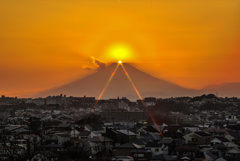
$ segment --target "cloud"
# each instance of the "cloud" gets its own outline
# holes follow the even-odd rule
[[[90,67],[85,65],[86,66],[82,66],[82,69],[88,70],[92,70],[93,68]]]
[[[96,59],[96,58],[92,56],[91,58],[92,62],[96,67],[97,65],[97,69],[100,70],[106,67],[106,64],[102,61],[98,59]]]
[[[87,70],[100,70],[106,67],[106,64],[102,61],[92,56],[91,59],[91,64],[86,65],[82,66],[82,69]]]

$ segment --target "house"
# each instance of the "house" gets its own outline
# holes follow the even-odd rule
[[[97,137],[102,135],[101,132],[97,131],[91,131],[90,135],[90,139],[91,138]]]
[[[112,161],[134,161],[133,157],[129,156],[116,156],[112,158]]]
[[[198,126],[184,126],[183,129],[185,131],[195,132],[200,131]]]
[[[227,132],[227,130],[223,128],[206,128],[208,129],[204,129],[201,131],[208,133],[214,137],[224,137]]]
[[[185,141],[185,144],[191,144],[192,141],[194,136],[194,132],[190,132],[190,133],[185,134],[183,137]]]
[[[8,158],[12,155],[14,158],[21,155],[25,152],[25,149],[23,147],[17,146],[12,146],[14,145],[10,146],[6,146],[0,145],[0,160],[4,160]]]
[[[209,152],[204,152],[204,157],[209,161],[213,161],[217,159],[219,157]]]
[[[145,147],[145,146],[148,142],[144,140],[143,140],[138,139],[131,142],[132,143],[133,143],[143,147]]]
[[[147,149],[151,150],[152,154],[153,158],[154,157],[161,154],[168,154],[168,146],[166,146],[166,145],[159,142],[148,142],[145,147],[145,149]]]
[[[115,147],[117,157],[118,156],[123,156],[121,155],[125,156],[128,156],[132,155],[132,150],[135,149],[139,149],[143,148],[143,146],[133,143],[126,143]]]
[[[90,156],[93,156],[97,154],[101,151],[102,147],[98,145],[99,144],[86,140],[82,140],[84,141],[80,142],[79,147],[83,149],[85,152],[89,153]]]
[[[183,139],[183,134],[179,132],[173,132],[169,131],[164,133],[164,138],[169,138],[173,140],[174,146],[178,147],[176,146],[182,146],[185,142],[184,137]]]
[[[214,145],[219,144],[225,142],[229,142],[229,140],[223,137],[215,137],[210,141],[211,145]]]
[[[102,125],[100,124],[89,124],[84,126],[84,130],[89,131],[97,131],[101,133],[105,132],[104,131],[104,129]]]
[[[197,145],[210,144],[210,142],[212,138],[213,137],[209,134],[204,132],[194,132],[187,134],[183,136],[185,140],[185,143],[188,144],[193,144]]]
[[[33,157],[31,161],[57,161],[58,160],[58,156],[54,153],[50,151],[39,151],[41,152],[37,152]]]
[[[232,157],[228,156],[223,156],[225,157],[221,157],[215,160],[216,161],[236,161],[236,159]]]
[[[159,155],[158,155],[154,157],[153,156],[150,160],[149,158],[149,161],[178,161],[171,156],[166,154],[161,154]]]
[[[148,133],[151,134],[155,135],[159,135],[159,131],[153,127],[149,125],[145,126],[143,126],[137,129],[136,131],[137,137],[138,139],[142,137],[146,134]]]
[[[134,149],[130,152],[132,152],[132,157],[133,155],[135,161],[136,160],[146,161],[152,157],[152,153],[151,150],[142,148],[140,149]]]
[[[18,134],[24,132],[29,132],[29,131],[25,126],[19,125],[15,125],[17,126],[10,126],[5,128],[7,131],[8,129],[8,133],[9,132],[12,134]]]
[[[176,148],[175,142],[172,138],[164,138],[160,140],[159,143],[163,144],[168,147],[168,153],[166,154],[170,154],[174,153],[174,152],[175,146]]]
[[[11,153],[14,154],[20,155],[24,153],[25,151],[26,150],[22,147],[15,145],[11,145],[13,146],[10,146]]]
[[[232,148],[227,151],[226,155],[229,156],[236,158],[240,158],[240,149],[237,147],[233,148]]]
[[[45,135],[44,134],[45,144],[52,144],[55,143],[53,144],[58,144],[58,140],[56,135],[53,133]]]
[[[219,157],[224,156],[225,156],[226,153],[228,149],[227,146],[226,147],[223,143],[220,143],[212,145],[212,151],[211,149],[212,154],[213,154]]]
[[[141,140],[152,141],[159,141],[160,139],[160,138],[157,134],[157,136],[153,134],[147,133],[141,137]]]
[[[114,124],[110,122],[105,122],[103,126],[105,132],[106,132],[106,128],[113,129],[114,129]]]
[[[205,144],[209,144],[211,139],[212,139],[212,135],[209,134],[204,132],[195,132],[195,133],[194,137],[192,141],[193,141],[193,144],[197,144],[200,145]]]
[[[232,131],[228,131],[228,132],[225,136],[225,138],[232,142],[240,145],[240,134],[238,132]]]
[[[190,157],[185,156],[181,157],[178,159],[181,161],[194,161],[193,158],[194,157]]]
[[[181,132],[181,126],[164,126],[164,129],[162,130],[164,135],[165,132],[171,132],[176,133],[177,132]]]
[[[81,131],[78,136],[79,139],[81,140],[85,140],[89,138],[90,138],[90,136],[91,132],[89,131]]]
[[[205,152],[210,152],[212,149],[213,148],[209,145],[198,145],[199,149],[200,147],[199,154],[198,156],[200,157],[203,157]]]
[[[54,144],[49,144],[44,146],[44,149],[47,150],[54,151],[55,152],[56,151],[57,152],[65,150],[63,149],[65,148],[61,145],[56,144],[52,143]]]
[[[18,139],[14,141],[14,145],[16,145],[22,147],[26,150],[27,148],[27,141],[23,139]]]
[[[5,146],[1,145],[0,148],[0,160],[4,160],[8,158],[9,157],[8,154],[8,150]]]
[[[178,156],[182,156],[185,155],[183,156],[195,157],[199,151],[200,149],[198,146],[194,145],[184,145],[180,147],[176,147],[175,149],[176,153]]]
[[[130,141],[136,140],[137,139],[136,135],[137,136],[134,132],[127,130],[117,130],[117,139],[116,141],[121,144],[126,143]]]
[[[71,139],[69,134],[61,133],[60,133],[56,134],[56,135],[58,142],[58,144],[62,145],[66,142],[71,140],[69,139]]]
[[[82,130],[82,129],[75,128],[71,130],[70,134],[71,138],[75,139],[79,134]]]
[[[89,139],[88,140],[97,144],[103,148],[106,148],[106,151],[112,150],[113,148],[113,140],[109,138],[102,136],[97,136]]]
[[[225,142],[223,143],[228,149],[233,148],[239,148],[239,145],[236,144],[231,142]]]

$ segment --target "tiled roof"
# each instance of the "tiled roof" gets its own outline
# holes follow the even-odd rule
[[[88,139],[89,141],[96,142],[112,142],[113,140],[107,137],[101,136],[98,136],[94,137],[90,139]]]
[[[196,134],[203,137],[206,136],[212,136],[210,134],[203,132],[195,132],[195,134]]]
[[[235,138],[235,139],[240,140],[240,134],[238,132],[232,131],[228,131],[228,134]]]
[[[152,134],[147,133],[146,135],[145,133],[144,137],[143,135],[141,139],[146,140],[159,140],[160,138]]]
[[[84,131],[80,132],[79,136],[89,136],[91,132],[89,131]]]
[[[142,146],[132,143],[127,143],[120,145],[115,148],[122,148],[120,149],[125,148],[132,148],[132,149],[136,148],[140,149],[138,148],[142,148]]]
[[[183,145],[185,146],[177,147],[174,149],[177,151],[183,151],[187,152],[188,151],[193,152],[191,151],[196,151],[200,150],[198,146],[190,145]]]
[[[216,137],[217,139],[223,142],[229,142],[229,140],[224,137]]]
[[[123,134],[131,136],[132,134],[132,136],[137,135],[133,132],[128,130],[116,130],[119,132]]]
[[[49,144],[44,147],[49,148],[63,148],[63,146],[62,145],[54,144]]]
[[[151,126],[146,126],[144,129],[148,132],[158,132],[158,130]]]
[[[221,133],[225,133],[228,131],[226,129],[220,128],[208,128],[201,131],[208,132],[214,133],[212,132]]]
[[[159,155],[158,155],[152,158],[151,160],[159,160],[170,161],[174,161],[177,160],[172,157],[172,156],[165,154],[161,154]]]
[[[58,156],[56,154],[50,151],[40,151],[39,153],[45,156],[45,157],[52,158],[56,158]]]
[[[163,145],[164,144],[154,141],[156,142],[148,142],[145,147],[162,147]]]
[[[134,149],[130,152],[137,153],[143,153],[152,152],[148,149],[140,148],[142,149]]]

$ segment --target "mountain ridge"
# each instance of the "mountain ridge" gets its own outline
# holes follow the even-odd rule
[[[227,97],[240,97],[240,82],[228,82],[219,84],[214,85],[210,85],[206,86],[200,90],[202,91],[200,92],[207,93],[214,93],[220,96]]]
[[[200,90],[192,89],[183,87],[172,82],[157,78],[146,73],[134,67],[130,64],[124,63],[123,65],[128,73],[137,89],[143,98],[146,97],[157,97],[162,98],[173,97],[190,96],[194,96],[208,93],[212,93],[213,90],[208,89],[204,88]],[[102,69],[92,74],[85,77],[64,85],[47,90],[40,92],[35,95],[38,97],[42,97],[46,96],[53,95],[65,94],[71,96],[83,96],[94,97],[98,98],[103,89],[108,81],[110,77],[117,65],[115,62]],[[132,100],[136,100],[139,99],[137,94],[129,80],[125,74],[121,66],[119,66],[114,76],[111,81],[108,85],[103,94],[102,99],[114,98],[121,97],[126,97]],[[231,95],[231,92],[228,92],[228,95]]]

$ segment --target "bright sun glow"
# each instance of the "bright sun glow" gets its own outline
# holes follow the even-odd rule
[[[118,64],[120,64],[121,66],[122,62],[121,59],[120,61],[119,59]]]
[[[132,49],[128,46],[124,44],[113,44],[115,45],[111,45],[107,50],[106,53],[108,57],[115,60],[117,59],[119,64],[123,63],[122,62],[122,60],[124,60],[128,59],[128,60],[132,57],[133,53]]]

